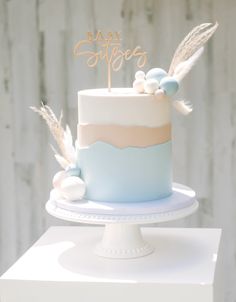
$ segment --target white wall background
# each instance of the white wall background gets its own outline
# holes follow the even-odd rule
[[[93,70],[86,68],[85,59],[72,57],[72,49],[77,41],[84,38],[87,31],[102,30],[122,30],[124,49],[139,44],[148,51],[149,61],[146,68],[157,66],[167,68],[177,45],[186,33],[199,23],[218,20],[220,26],[215,36],[209,43],[201,60],[182,85],[180,95],[192,101],[195,109],[191,116],[184,118],[173,111],[174,137],[174,179],[196,189],[201,206],[199,211],[191,217],[171,224],[179,226],[210,227],[223,227],[223,247],[225,259],[225,302],[236,302],[236,206],[235,202],[236,180],[236,52],[236,1],[232,0],[158,0],[86,0],[0,0],[0,193],[0,272],[4,271],[52,224],[66,224],[48,216],[44,209],[51,186],[51,180],[54,173],[59,168],[55,162],[49,145],[51,138],[43,122],[28,107],[32,105],[39,107],[41,100],[47,101],[57,114],[63,109],[65,119],[75,133],[77,118],[77,90],[85,88],[106,86],[105,67],[102,63]],[[113,77],[113,86],[130,86],[136,69],[133,60]]]

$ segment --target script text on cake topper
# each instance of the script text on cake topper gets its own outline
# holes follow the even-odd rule
[[[133,49],[121,50],[121,36],[120,32],[112,32],[104,33],[101,31],[97,31],[96,33],[88,32],[86,39],[80,41],[75,45],[74,50],[74,55],[78,57],[81,56],[87,56],[87,65],[90,67],[95,67],[99,61],[105,60],[107,65],[108,79],[108,88],[110,92],[111,86],[111,71],[118,71],[122,66],[124,62],[129,60],[133,58],[137,58],[137,65],[140,69],[146,64],[147,58],[147,52],[142,50],[141,46],[137,46]],[[91,49],[96,42],[96,46],[95,51]]]

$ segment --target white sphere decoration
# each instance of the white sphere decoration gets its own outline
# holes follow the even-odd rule
[[[154,94],[155,94],[156,99],[160,100],[162,97],[163,99],[163,97],[165,94],[163,90],[161,89],[157,89]]]
[[[133,83],[133,88],[136,92],[141,93],[145,92],[144,91],[144,86],[145,80],[143,79],[136,79]]]
[[[59,200],[64,199],[64,198],[59,188],[53,188],[55,189],[51,190],[50,195],[50,200]]]
[[[58,172],[54,175],[53,180],[53,187],[56,188],[60,188],[61,184],[62,181],[67,177],[68,177],[67,173],[63,170]]]
[[[70,176],[66,178],[61,182],[60,191],[64,198],[71,201],[80,200],[82,199],[84,195],[86,190],[86,186],[84,182],[81,178],[74,176]]]
[[[168,77],[163,78],[160,83],[160,88],[164,90],[164,91],[167,96],[171,96],[175,94],[178,90],[179,88],[179,84],[177,80],[173,77],[168,76]]]
[[[154,94],[154,93],[159,87],[159,82],[157,80],[153,79],[148,79],[150,80],[146,80],[144,85],[144,89],[146,93],[150,94]]]
[[[158,81],[159,83],[161,80],[161,79],[167,76],[167,72],[164,70],[160,68],[153,68],[149,70],[146,75],[146,79],[154,79]]]
[[[145,78],[145,73],[142,71],[140,70],[135,73],[135,78],[136,80],[140,79],[144,80]]]

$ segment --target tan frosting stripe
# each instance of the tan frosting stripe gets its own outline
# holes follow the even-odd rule
[[[163,143],[169,141],[171,138],[171,124],[167,124],[163,126],[159,127],[133,126],[107,125],[96,125],[91,124],[87,125],[78,125],[78,135],[79,147],[83,148],[88,146],[98,141],[102,141],[113,145],[120,148],[131,147],[145,147]]]

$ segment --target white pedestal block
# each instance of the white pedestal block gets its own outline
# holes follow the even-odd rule
[[[0,279],[0,302],[14,302],[18,301],[31,302],[45,302],[50,301],[67,302],[116,302],[125,301],[142,302],[146,301],[151,302],[157,301],[164,302],[214,302],[223,301],[221,283],[221,269],[219,251],[219,246],[221,230],[217,229],[160,228],[142,228],[143,237],[154,246],[155,251],[147,256],[134,259],[111,259],[98,256],[94,253],[94,247],[101,239],[103,232],[103,227],[51,227]]]

